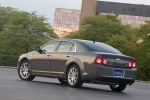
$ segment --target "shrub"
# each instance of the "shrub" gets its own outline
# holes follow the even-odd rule
[[[137,68],[137,80],[148,81],[150,81],[150,67],[141,67]]]
[[[18,59],[18,56],[8,55],[0,55],[0,66],[11,66],[16,67]]]

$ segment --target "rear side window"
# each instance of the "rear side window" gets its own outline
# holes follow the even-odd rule
[[[75,43],[69,42],[62,42],[57,51],[58,52],[68,52],[72,51],[73,48],[72,48],[74,44]]]
[[[42,49],[43,51],[50,52],[54,52],[56,48],[60,42],[58,41],[54,42],[53,42],[44,46]]]
[[[75,46],[75,45],[74,43],[71,49],[71,52],[75,52],[76,51]]]
[[[94,42],[84,42],[85,45],[92,51],[99,52],[103,52],[110,53],[123,54],[120,52],[116,49],[106,44],[98,42],[92,43]]]

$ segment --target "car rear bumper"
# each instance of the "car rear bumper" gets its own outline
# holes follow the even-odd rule
[[[112,77],[100,76],[100,77],[96,79],[99,83],[113,84],[130,84],[130,85],[134,83],[136,81],[134,79],[130,78],[118,78]]]
[[[82,75],[82,80],[83,80],[87,81],[85,80],[91,81],[95,80],[96,81],[109,83],[113,83],[126,84],[130,84],[134,83],[134,82],[136,79],[136,73],[137,69],[131,69],[121,68],[111,67],[100,65],[93,64],[92,66],[85,66],[90,68],[85,68],[84,74],[85,73],[87,73]],[[118,77],[114,76],[114,70],[118,70],[124,72],[124,73],[123,77]],[[86,70],[87,69],[89,70]]]

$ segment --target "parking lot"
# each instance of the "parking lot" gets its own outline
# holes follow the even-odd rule
[[[0,100],[149,100],[150,94],[150,84],[148,83],[137,82],[131,86],[128,86],[124,92],[120,93],[116,93],[111,91],[109,87],[110,86],[105,85],[91,84],[84,84],[81,88],[77,89],[78,88],[72,88],[65,86],[61,85],[57,80],[57,79],[44,78],[40,77],[36,77],[34,80],[34,81],[29,82],[27,81],[23,81],[19,79],[16,69],[2,68],[0,68]]]

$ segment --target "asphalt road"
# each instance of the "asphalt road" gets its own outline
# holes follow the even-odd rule
[[[104,85],[88,84],[84,84],[81,89],[72,88],[65,86],[61,85],[57,80],[58,79],[53,79],[47,78],[37,77],[32,81],[31,82],[27,81],[23,81],[19,79],[16,69],[0,68],[0,100],[150,100],[150,84],[148,83],[135,82],[132,86],[127,86],[126,90],[121,93],[116,93],[111,91],[109,87],[110,86]]]

